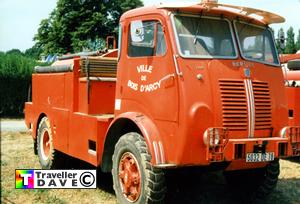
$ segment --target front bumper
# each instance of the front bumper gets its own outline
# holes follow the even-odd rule
[[[205,138],[209,141],[213,141],[216,137],[220,140],[215,146],[214,142],[210,142],[214,145],[207,145],[207,154],[206,154],[208,162],[238,161],[245,161],[247,153],[255,153],[274,152],[275,158],[283,158],[287,157],[300,156],[300,127],[285,127],[285,134],[280,137],[258,138],[232,139],[228,139],[228,131],[224,128],[212,128],[211,134]]]

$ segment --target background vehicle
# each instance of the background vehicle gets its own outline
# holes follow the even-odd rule
[[[284,83],[277,83],[284,80],[272,35],[267,26],[272,23],[284,22],[283,18],[274,14],[254,9],[211,3],[201,3],[193,5],[164,5],[134,9],[123,14],[120,21],[119,50],[111,50],[99,56],[75,56],[65,57],[49,67],[37,67],[32,79],[32,102],[27,102],[25,108],[26,124],[32,131],[36,150],[43,168],[52,168],[57,159],[57,150],[100,167],[105,172],[112,172],[117,199],[122,203],[137,203],[160,202],[164,200],[165,188],[164,169],[186,167],[213,166],[224,171],[229,182],[248,188],[258,197],[264,197],[275,187],[279,173],[279,165],[278,158],[299,155],[299,127],[288,126],[288,112]]]
[[[300,126],[300,102],[299,104],[300,98],[300,54],[293,54],[289,55],[282,55],[281,58],[281,62],[283,65],[283,73],[285,78],[286,86],[286,92],[288,101],[289,113],[289,125],[292,126]]]

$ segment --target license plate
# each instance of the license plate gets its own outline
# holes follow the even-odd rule
[[[274,152],[268,152],[264,153],[247,153],[246,160],[246,162],[258,162],[273,161],[274,159]]]

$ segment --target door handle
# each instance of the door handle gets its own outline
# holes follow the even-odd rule
[[[175,85],[175,74],[170,74],[168,75],[167,75],[160,80],[160,84],[162,85],[162,83],[164,87],[167,88],[171,87]]]

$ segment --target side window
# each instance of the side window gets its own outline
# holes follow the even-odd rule
[[[162,27],[162,25],[157,21],[132,21],[130,25],[128,40],[128,55],[131,57],[139,57],[156,56],[160,56],[165,54],[166,52],[166,45],[164,33]],[[156,33],[154,32],[157,31]]]
[[[157,31],[156,44],[156,55],[159,56],[163,56],[166,52],[166,43],[164,34],[162,26],[159,22],[158,25]]]

